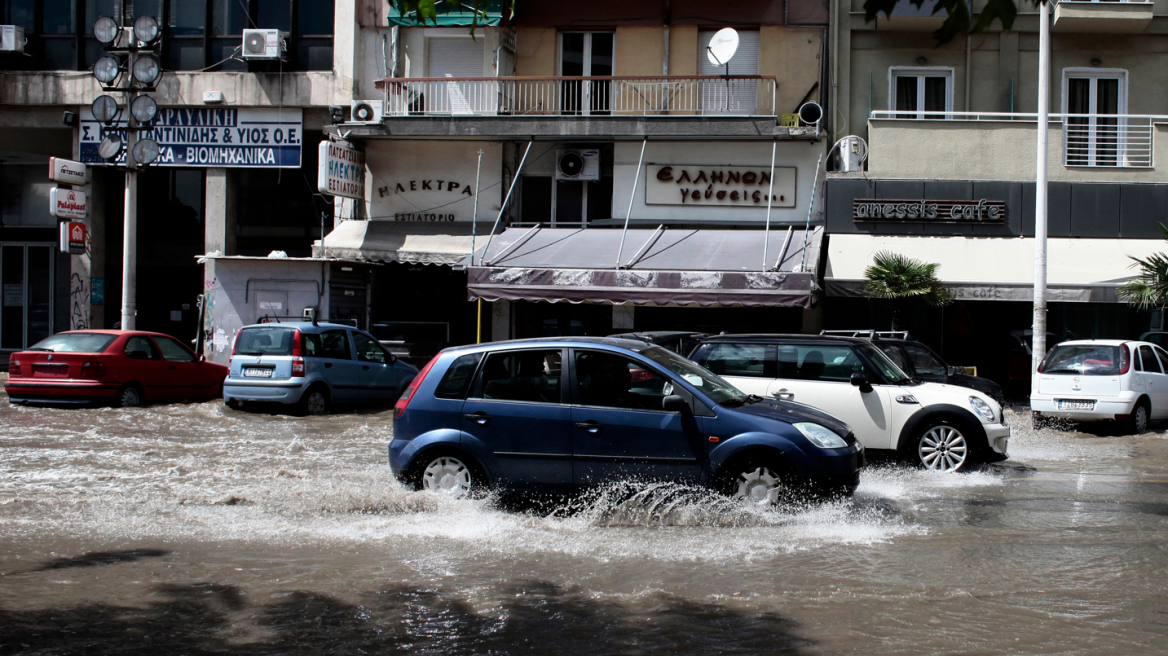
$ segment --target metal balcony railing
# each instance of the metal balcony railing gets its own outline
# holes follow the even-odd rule
[[[1063,125],[1063,165],[1071,167],[1153,168],[1153,141],[1154,123],[1168,123],[1167,116],[1119,114],[1050,114],[1050,122]],[[1006,122],[1037,123],[1037,113],[964,112],[886,110],[873,110],[870,119],[970,122]]]
[[[389,78],[376,83],[384,92],[384,116],[529,116],[533,115],[590,116],[775,116],[776,77],[757,76],[548,77]]]

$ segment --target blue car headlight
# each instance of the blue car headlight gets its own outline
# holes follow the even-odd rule
[[[996,420],[996,416],[992,407],[982,399],[974,396],[969,396],[969,403],[974,412],[988,422],[992,422]]]
[[[804,435],[811,443],[820,448],[827,449],[843,448],[847,446],[846,442],[843,438],[833,431],[821,425],[810,422],[800,422],[791,424]]]

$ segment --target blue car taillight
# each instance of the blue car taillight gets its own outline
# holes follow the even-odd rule
[[[400,418],[404,413],[417,390],[421,385],[425,378],[441,355],[441,354],[434,356],[417,375],[399,398],[395,405],[394,418]]]

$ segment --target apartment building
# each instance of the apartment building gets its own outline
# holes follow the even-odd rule
[[[835,328],[886,327],[888,305],[861,300],[864,269],[877,251],[886,250],[941,264],[939,274],[958,301],[945,309],[916,309],[908,328],[943,350],[951,362],[978,366],[983,375],[1021,384],[1030,375],[1023,331],[1031,326],[1037,127],[1039,16],[1034,6],[1022,3],[1012,32],[999,26],[937,47],[932,33],[940,24],[929,1],[919,9],[903,2],[891,16],[865,23],[862,0],[837,0],[833,5],[831,80],[834,138],[858,134],[870,148],[866,172],[833,173],[827,182],[826,323]],[[1152,324],[1151,314],[1133,311],[1116,296],[1116,288],[1134,274],[1128,256],[1145,256],[1165,249],[1157,224],[1168,221],[1168,176],[1164,127],[1168,117],[1168,89],[1164,72],[1168,7],[1152,2],[1062,2],[1052,5],[1049,152],[1049,329],[1057,337],[1136,337]]]
[[[416,19],[378,6],[377,27],[360,29],[363,58],[355,68],[362,83],[376,79],[377,94],[364,96],[376,110],[371,121],[352,120],[325,131],[364,150],[367,166],[364,221],[346,221],[324,239],[321,255],[373,263],[372,321],[404,340],[475,340],[480,311],[482,339],[672,328],[800,331],[811,320],[822,231],[826,126],[794,116],[806,102],[825,103],[827,3],[818,0],[742,1],[712,11],[708,3],[686,0],[573,4],[520,1],[504,16],[501,3],[483,19],[439,2],[439,24],[418,25]],[[717,31],[729,27],[737,32],[737,52],[724,66],[713,65],[706,51]]]

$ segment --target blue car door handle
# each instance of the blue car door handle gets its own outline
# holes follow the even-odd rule
[[[584,422],[578,422],[575,424],[577,428],[582,429],[593,435],[598,435],[602,432],[602,427],[596,420],[591,420]]]
[[[490,422],[490,416],[480,411],[472,414],[465,414],[464,418],[484,426]]]
[[[363,370],[367,371],[371,368],[367,365],[363,365],[362,368]]]
[[[324,365],[325,368],[331,368],[333,367],[333,363],[326,362]]]

